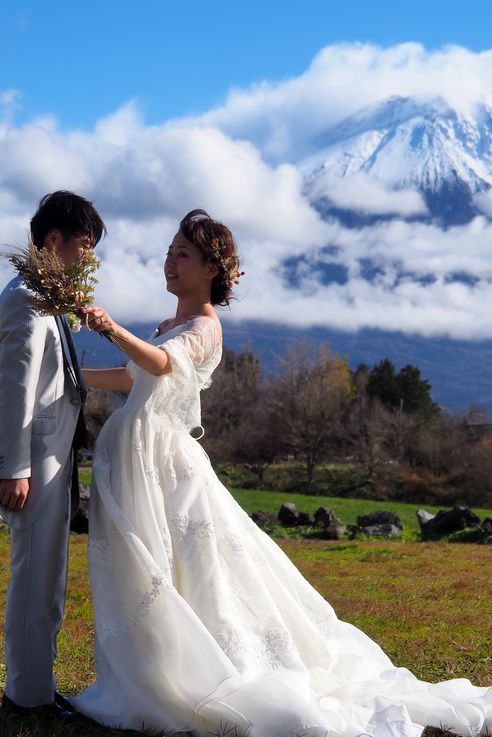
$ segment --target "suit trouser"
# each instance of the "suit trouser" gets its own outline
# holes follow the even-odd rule
[[[54,696],[55,685],[53,666],[56,655],[56,639],[62,623],[66,598],[70,517],[70,493],[69,486],[71,460],[63,474],[67,479],[66,487],[61,487],[59,493],[50,495],[50,499],[31,527],[21,530],[10,528],[11,540],[11,579],[8,590],[5,612],[5,652],[7,675],[6,695],[20,706],[32,707],[52,703]]]

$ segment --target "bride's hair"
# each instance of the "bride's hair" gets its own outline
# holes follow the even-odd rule
[[[239,279],[242,274],[239,271],[239,260],[236,244],[229,228],[220,222],[215,220],[205,211],[201,209],[195,209],[187,214],[180,223],[180,230],[186,239],[198,247],[206,260],[216,264],[218,268],[218,273],[212,281],[211,290],[211,304],[224,306],[229,305],[232,295],[232,289],[234,285],[239,283]]]

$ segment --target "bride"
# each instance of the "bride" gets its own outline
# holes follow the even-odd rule
[[[168,290],[178,297],[176,317],[162,322],[151,339],[144,342],[114,322],[102,307],[86,308],[88,328],[109,332],[130,358],[126,369],[84,370],[89,387],[131,390],[125,406],[114,412],[100,432],[94,457],[90,515],[89,565],[95,616],[95,654],[96,682],[72,701],[76,709],[106,726],[184,733],[199,737],[222,734],[231,737],[310,737],[372,735],[376,737],[419,736],[425,725],[443,726],[462,735],[485,733],[492,725],[492,688],[478,688],[463,678],[436,684],[422,682],[406,669],[395,667],[382,650],[361,631],[338,619],[333,609],[303,577],[275,543],[254,524],[219,481],[196,437],[201,432],[199,391],[207,387],[221,358],[221,326],[212,306],[229,303],[232,288],[241,275],[235,245],[229,229],[198,209],[185,216],[167,254],[164,270]]]

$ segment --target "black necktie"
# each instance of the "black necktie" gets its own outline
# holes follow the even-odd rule
[[[71,332],[66,320],[62,315],[56,318],[58,323],[62,342],[64,345],[64,354],[66,361],[66,366],[77,389],[82,403],[86,402],[87,392],[84,378],[81,370]]]
[[[79,395],[81,405],[76,427],[72,443],[73,453],[72,478],[71,481],[71,517],[73,518],[78,510],[80,494],[78,473],[77,450],[82,447],[87,447],[87,433],[82,408],[87,396],[87,391],[85,383],[78,359],[70,329],[65,320],[62,316],[56,316],[56,320],[59,331],[62,344],[62,350],[64,361],[64,368]]]

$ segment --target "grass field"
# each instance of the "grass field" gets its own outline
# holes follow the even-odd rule
[[[492,549],[488,546],[441,543],[405,543],[383,541],[334,543],[285,539],[278,542],[306,577],[332,603],[340,618],[355,624],[381,645],[397,665],[408,667],[422,679],[433,681],[465,676],[481,686],[492,683],[492,661],[490,647],[492,640],[492,591],[490,585]],[[71,535],[69,587],[65,622],[59,641],[57,676],[60,690],[69,695],[78,693],[93,681],[92,644],[93,624],[86,563],[87,537]],[[5,737],[110,737],[124,733],[97,727],[81,718],[71,725],[61,725],[46,718],[42,721],[14,718],[0,709],[0,736]],[[8,533],[4,527],[0,532],[0,602],[2,609],[8,578]],[[3,663],[0,672],[0,688],[4,687],[5,669]]]
[[[420,507],[434,514],[441,508],[396,502],[312,496],[301,494],[245,489],[232,489],[231,492],[237,501],[249,514],[259,510],[278,513],[281,504],[287,501],[294,503],[299,511],[312,513],[321,506],[329,507],[347,525],[357,524],[357,516],[374,511],[383,510],[393,512],[399,516],[406,530],[417,533],[419,529],[416,512]],[[492,517],[492,510],[473,508],[480,518]]]
[[[314,496],[289,492],[280,492],[264,490],[232,488],[230,490],[235,499],[249,514],[260,510],[277,514],[281,505],[286,501],[294,503],[298,510],[312,514],[321,506],[330,507],[345,525],[352,525],[357,523],[357,516],[380,510],[385,510],[393,512],[399,516],[407,532],[406,539],[416,539],[419,528],[416,512],[420,507],[435,514],[441,507],[386,501],[377,501],[362,499]],[[82,469],[80,474],[82,483],[90,484],[91,473],[89,469]],[[480,518],[492,517],[492,509],[481,509],[473,508]],[[295,529],[284,533],[295,533]]]

